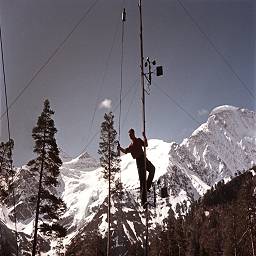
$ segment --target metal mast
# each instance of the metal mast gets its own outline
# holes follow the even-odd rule
[[[107,245],[107,256],[110,256],[111,244],[111,233],[110,235],[111,229],[110,231],[111,225],[110,226],[111,221],[111,215],[110,217],[111,211],[110,212],[111,208],[111,185],[110,187],[111,179],[111,156],[110,135],[110,129],[108,132],[108,172],[109,170],[108,177],[108,211],[108,228]]]
[[[142,111],[143,129],[143,133],[146,134],[145,129],[146,131],[145,123],[146,125],[145,114],[145,92],[144,73],[144,65],[143,46],[143,31],[142,12],[142,0],[139,0],[139,4],[140,22],[140,49],[141,57],[140,55],[141,62],[140,67],[141,65],[141,80],[142,100]],[[146,202],[145,209],[146,224],[145,243],[145,256],[148,256],[148,205]],[[145,178],[144,183],[145,188],[144,189],[144,195],[147,201],[147,191],[146,172],[146,146],[144,142],[144,174]]]

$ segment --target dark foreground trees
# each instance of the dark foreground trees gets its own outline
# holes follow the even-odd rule
[[[208,191],[202,199],[192,204],[191,208],[185,218],[184,227],[186,235],[186,255],[212,255],[239,256],[255,255],[256,237],[256,176],[254,176],[250,170],[232,179],[231,181],[225,184],[221,180],[215,187]]]
[[[37,236],[38,230],[46,236],[53,236],[56,238],[60,238],[66,236],[66,230],[59,222],[61,216],[64,212],[66,208],[65,204],[62,199],[58,196],[56,188],[58,185],[58,177],[60,173],[59,169],[62,164],[62,162],[59,156],[59,150],[56,142],[55,135],[57,131],[52,116],[54,112],[50,107],[49,100],[45,100],[43,110],[37,121],[37,125],[33,128],[32,135],[35,142],[34,151],[37,157],[29,162],[28,164],[36,177],[38,178],[38,194],[31,199],[36,201],[36,210],[33,245],[32,256],[36,255],[37,245]],[[39,227],[37,226],[40,218],[41,223]]]
[[[0,143],[0,198],[1,202],[5,202],[6,198],[7,198],[9,193],[10,193],[12,180],[14,173],[12,169],[12,152],[14,144],[14,140],[11,140],[5,143],[3,142]]]

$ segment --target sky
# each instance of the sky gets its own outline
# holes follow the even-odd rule
[[[53,117],[58,130],[57,141],[60,148],[74,158],[85,150],[97,158],[100,126],[105,112],[113,111],[115,118],[115,129],[119,131],[119,117],[121,126],[120,141],[122,146],[129,145],[128,131],[131,127],[135,129],[137,136],[141,136],[142,126],[140,68],[139,13],[137,0],[130,1],[120,0],[54,0],[0,0],[0,22],[2,30],[4,61],[9,108],[11,136],[16,141],[13,156],[15,165],[26,164],[33,156],[33,142],[31,134],[43,107],[43,102],[47,97],[55,113]],[[162,77],[153,76],[153,81],[146,95],[146,133],[148,138],[161,139],[167,142],[175,141],[179,143],[188,136],[202,123],[206,121],[209,113],[214,107],[226,104],[255,110],[255,77],[255,27],[256,5],[254,0],[143,0],[143,24],[144,56],[156,61],[158,65],[162,65],[164,73]],[[1,141],[7,141],[7,122],[5,113],[3,73],[1,69],[0,75],[1,93]],[[121,116],[119,110],[121,75],[122,23],[120,14],[125,6],[127,19],[124,25],[122,95]]]

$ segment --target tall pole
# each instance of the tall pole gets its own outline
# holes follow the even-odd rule
[[[145,117],[145,95],[144,76],[144,65],[143,46],[143,31],[142,12],[142,0],[139,0],[139,4],[140,22],[140,43],[141,63],[141,80],[142,100],[142,111],[143,129],[143,133],[146,134],[145,130],[145,122],[146,124]],[[146,172],[146,146],[144,142],[144,185],[145,187],[141,189],[143,189],[142,194],[145,198],[143,198],[147,200],[147,191]],[[146,202],[145,211],[146,222],[145,245],[145,256],[148,256],[148,205]]]
[[[12,186],[11,184],[12,189],[13,205],[14,216],[15,226],[16,247],[16,255],[18,256],[19,249],[18,240],[17,222],[16,205],[15,192],[14,177],[13,164],[12,157],[11,138],[10,130],[9,111],[8,103],[7,90],[6,75],[5,71],[4,54],[3,48],[2,31],[1,24],[0,26],[0,37],[1,53],[2,69],[4,86],[5,100],[6,110],[7,124],[8,136],[9,146],[10,160],[11,178]]]
[[[140,65],[141,69],[141,80],[142,98],[142,111],[143,117],[142,115],[143,121],[143,132],[145,132],[145,94],[144,77],[144,64],[143,47],[143,31],[142,14],[142,0],[139,0],[139,4],[140,20],[140,49],[141,57],[140,55],[141,63]],[[144,144],[144,151],[146,154],[146,148]]]
[[[111,181],[111,161],[110,156],[111,158],[111,154],[110,149],[111,151],[110,142],[110,129],[108,132],[108,149],[109,153],[108,158],[108,168],[109,172],[108,181],[109,185],[108,192],[108,229],[107,246],[107,256],[110,256],[110,245],[111,247],[110,240],[110,216],[111,200],[110,202],[111,189],[110,185]]]
[[[250,212],[250,235],[251,243],[252,251],[252,255],[255,256],[255,251],[253,239],[252,229],[253,225],[252,220],[252,215]]]

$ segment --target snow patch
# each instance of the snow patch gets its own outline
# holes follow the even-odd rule
[[[216,115],[225,111],[234,112],[235,112],[240,108],[228,105],[222,105],[224,106],[219,106],[215,108],[210,112],[209,116]]]

